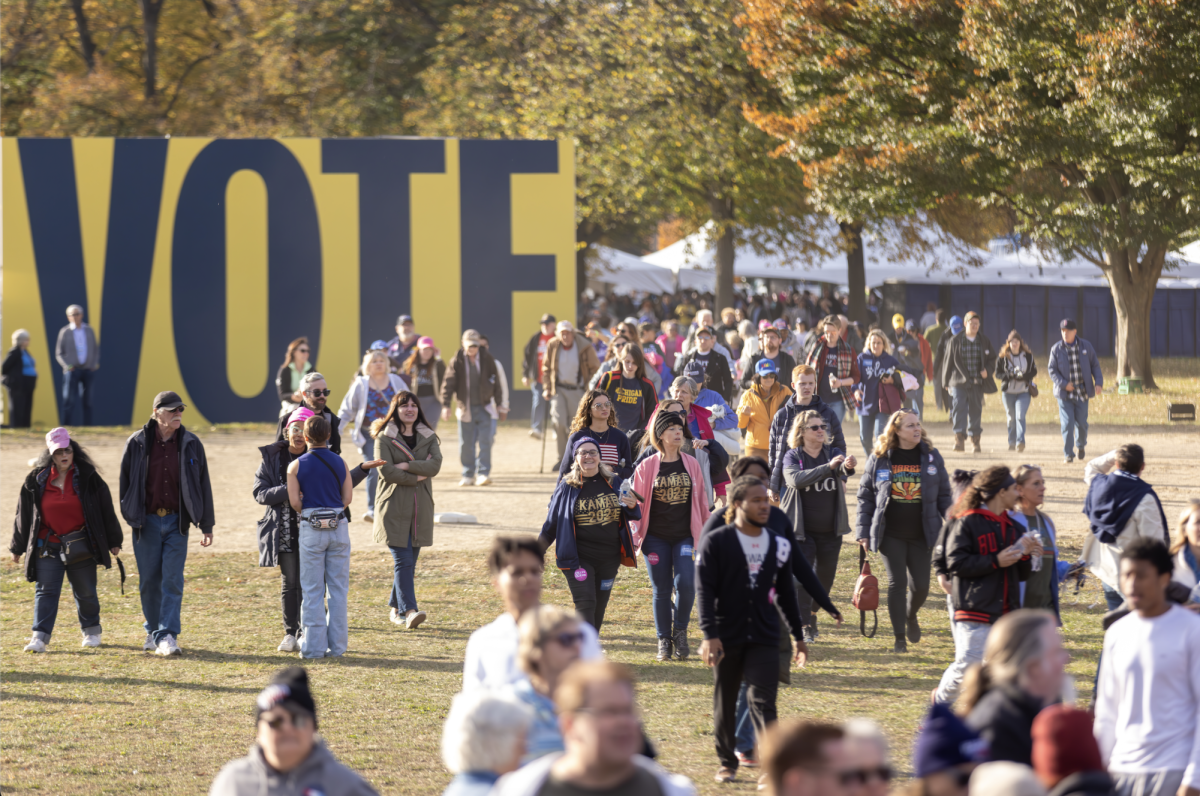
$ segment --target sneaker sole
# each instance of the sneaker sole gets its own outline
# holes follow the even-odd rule
[[[422,615],[419,612],[413,619],[411,623],[405,622],[406,626],[406,629],[415,629],[427,619],[427,617]]]

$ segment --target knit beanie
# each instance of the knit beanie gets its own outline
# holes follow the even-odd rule
[[[595,439],[589,436],[582,436],[574,442],[571,451],[571,459],[573,460],[581,447],[585,445],[589,444],[597,448],[599,452],[599,446]]]
[[[271,683],[257,696],[255,710],[255,721],[257,722],[261,714],[277,706],[290,710],[297,709],[312,716],[314,729],[317,728],[317,715],[315,702],[310,691],[306,670],[298,666],[293,666],[282,670],[273,677]]]
[[[300,406],[289,415],[287,422],[287,426],[297,423],[303,424],[309,418],[314,416],[313,411],[305,406]]]
[[[673,426],[685,427],[682,417],[674,412],[668,412],[660,411],[656,413],[654,424],[654,432],[656,437],[661,438],[662,434],[668,429]]]
[[[987,759],[989,750],[987,742],[971,729],[943,703],[934,703],[914,745],[913,760],[915,776],[921,778],[967,763],[977,763]]]
[[[982,764],[973,771],[969,783],[970,796],[1046,796],[1046,789],[1029,766],[1009,761],[997,761]]]
[[[1093,718],[1091,713],[1063,705],[1052,705],[1042,710],[1035,719],[1032,726],[1032,764],[1038,776],[1046,787],[1053,787],[1063,779],[1078,772],[1105,769],[1098,745],[1093,734]]]

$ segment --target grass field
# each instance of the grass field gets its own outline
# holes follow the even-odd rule
[[[252,701],[274,671],[297,660],[274,650],[281,636],[277,569],[258,569],[255,553],[193,555],[188,565],[183,614],[182,658],[166,659],[142,652],[137,580],[133,572],[121,597],[116,570],[100,573],[105,646],[94,650],[81,650],[72,601],[64,594],[54,639],[46,655],[21,655],[17,640],[28,635],[33,589],[9,562],[1,579],[3,653],[0,716],[4,729],[0,785],[5,793],[102,794],[131,793],[202,794],[224,762],[245,753],[253,738]],[[468,634],[500,613],[479,554],[432,551],[420,559],[416,581],[418,596],[431,620],[417,631],[405,631],[387,622],[385,603],[391,580],[391,558],[372,551],[352,556],[350,650],[343,660],[313,661],[309,667],[323,734],[336,754],[386,794],[438,794],[450,777],[439,760],[440,728],[451,698],[461,685],[461,663]],[[928,703],[928,696],[953,654],[944,602],[932,596],[921,613],[926,638],[907,655],[894,656],[886,615],[875,640],[860,638],[856,620],[836,629],[825,616],[810,664],[780,691],[780,717],[802,716],[834,720],[868,714],[881,722],[894,742],[898,769],[907,773],[911,737]],[[608,656],[634,666],[648,733],[660,750],[663,765],[693,777],[701,793],[753,792],[752,776],[726,787],[711,781],[716,764],[711,735],[711,673],[697,662],[655,663],[649,581],[643,568],[621,572],[602,636]],[[1082,700],[1087,699],[1100,641],[1100,590],[1091,584],[1079,596],[1064,598],[1065,631]],[[849,618],[855,556],[845,547],[834,596]],[[558,572],[547,572],[545,601],[570,606],[569,595]]]

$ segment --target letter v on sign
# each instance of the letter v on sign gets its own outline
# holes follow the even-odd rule
[[[94,383],[93,422],[98,425],[128,424],[135,393],[157,229],[168,143],[166,139],[117,139],[114,143],[113,167],[101,305],[102,317],[127,319],[122,323],[111,323],[99,344],[114,354],[104,357]],[[18,143],[47,341],[52,352],[60,329],[65,323],[64,308],[73,303],[88,307],[87,291],[73,150],[71,139],[22,139]],[[62,369],[50,366],[56,395],[61,395]]]

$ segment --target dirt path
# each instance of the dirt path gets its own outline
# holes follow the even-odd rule
[[[453,423],[442,423],[440,431],[444,461],[443,471],[435,480],[436,511],[475,514],[480,525],[437,525],[433,549],[486,549],[495,533],[538,533],[555,480],[556,461],[554,439],[547,441],[546,474],[537,473],[541,443],[529,437],[526,426],[516,423],[500,427],[493,453],[492,486],[460,488],[457,437]],[[940,422],[930,432],[951,468],[978,468],[993,463],[1043,465],[1048,483],[1046,511],[1054,517],[1066,542],[1080,543],[1087,526],[1080,511],[1085,492],[1081,463],[1062,464],[1061,439],[1057,426],[1033,426],[1027,434],[1028,448],[1022,455],[1007,451],[1003,426],[984,426],[984,454],[956,454],[949,450],[951,436]],[[217,522],[212,552],[257,550],[256,523],[264,511],[251,497],[252,478],[260,459],[256,447],[269,442],[257,431],[201,432],[210,463]],[[1092,426],[1089,454],[1098,455],[1125,442],[1137,442],[1146,448],[1148,464],[1145,476],[1156,487],[1172,528],[1187,498],[1200,496],[1200,432],[1193,428]],[[0,448],[0,514],[13,517],[20,480],[28,471],[28,461],[40,453],[40,439],[6,436]],[[123,439],[116,436],[89,436],[85,430],[79,438],[95,459],[116,496]],[[354,549],[384,548],[371,539],[371,528],[359,519],[365,506],[365,484],[355,490],[351,536]],[[347,450],[344,458],[353,465],[362,460],[357,451]],[[855,513],[855,500],[850,500],[850,512]]]

